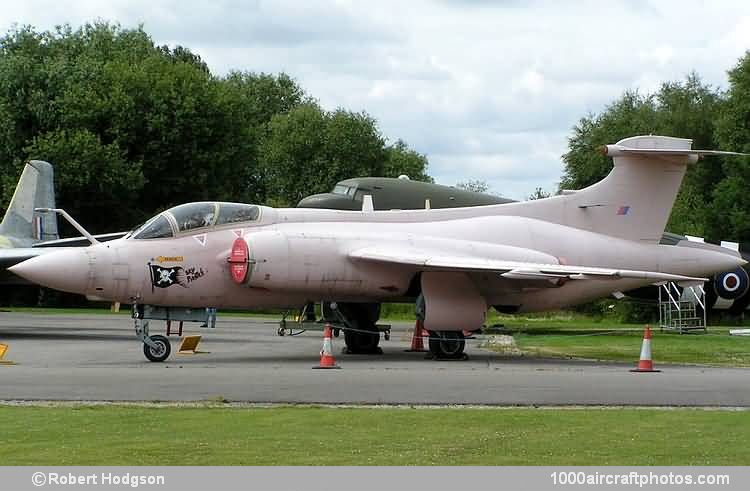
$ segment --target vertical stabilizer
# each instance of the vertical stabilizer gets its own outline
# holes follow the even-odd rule
[[[54,174],[52,165],[44,161],[32,160],[26,164],[0,226],[0,234],[9,238],[32,242],[58,239],[57,220],[56,215],[51,213],[41,214],[34,211],[35,208],[55,208]]]
[[[689,162],[697,162],[697,155],[691,154],[691,140],[659,136],[642,136],[624,139],[616,144],[605,147],[607,154],[613,157],[614,166],[610,174],[602,181],[569,197],[571,206],[569,211],[575,220],[577,226],[620,238],[658,243],[664,231]]]
[[[576,191],[565,191],[559,196],[503,206],[502,210],[508,214],[516,214],[621,238],[657,244],[664,231],[688,164],[697,161],[700,154],[733,154],[724,152],[691,149],[692,140],[660,136],[638,136],[621,140],[616,144],[603,147],[603,152],[613,158],[614,166],[611,172],[602,180],[584,189]]]

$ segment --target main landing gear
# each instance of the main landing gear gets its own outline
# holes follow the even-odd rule
[[[429,353],[426,357],[436,360],[465,360],[469,358],[464,352],[465,346],[465,339],[463,331],[432,331],[427,331],[429,335],[428,342]],[[415,304],[416,316],[420,325],[424,322],[426,311],[426,304],[424,295],[420,294],[417,298]]]
[[[465,346],[464,332],[459,331],[429,331],[429,340],[428,342],[430,357],[437,360],[464,360],[469,358],[464,352]]]
[[[379,346],[380,338],[380,330],[377,324],[380,314],[380,304],[367,304],[339,303],[334,306],[332,303],[331,308],[343,320],[347,327],[344,331],[344,336],[347,353],[354,354],[382,354],[382,350]]]
[[[293,323],[287,322],[285,314],[276,333],[280,336],[298,334],[307,329],[319,329],[326,324],[333,326],[333,336],[338,337],[340,331],[343,331],[346,347],[345,352],[349,354],[382,354],[382,350],[379,346],[381,333],[386,341],[390,339],[390,326],[378,324],[380,313],[380,304],[370,303],[351,303],[321,302],[321,319],[316,319],[315,305],[312,303],[306,304]]]

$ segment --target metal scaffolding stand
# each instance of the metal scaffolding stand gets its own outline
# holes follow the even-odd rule
[[[702,285],[681,288],[674,281],[659,286],[659,321],[661,329],[677,331],[681,334],[687,332],[697,330],[707,331],[705,300],[705,291]]]

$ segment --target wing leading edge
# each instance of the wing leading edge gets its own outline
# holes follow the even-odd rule
[[[494,272],[509,280],[553,280],[558,279],[585,280],[620,279],[625,278],[651,280],[655,282],[671,281],[682,282],[704,282],[708,279],[658,272],[553,264],[546,264],[478,258],[459,255],[440,255],[427,250],[410,249],[401,251],[385,247],[369,247],[356,250],[349,253],[351,259],[416,267],[420,269],[433,271]]]

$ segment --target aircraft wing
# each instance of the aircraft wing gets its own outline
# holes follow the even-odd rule
[[[565,278],[574,280],[597,279],[619,279],[624,278],[653,280],[655,282],[667,281],[688,282],[704,282],[708,279],[657,272],[554,264],[545,264],[480,258],[463,255],[445,255],[432,251],[409,248],[403,250],[394,247],[376,246],[356,250],[349,253],[350,259],[411,266],[421,270],[439,271],[494,272],[509,280],[552,280]]]

